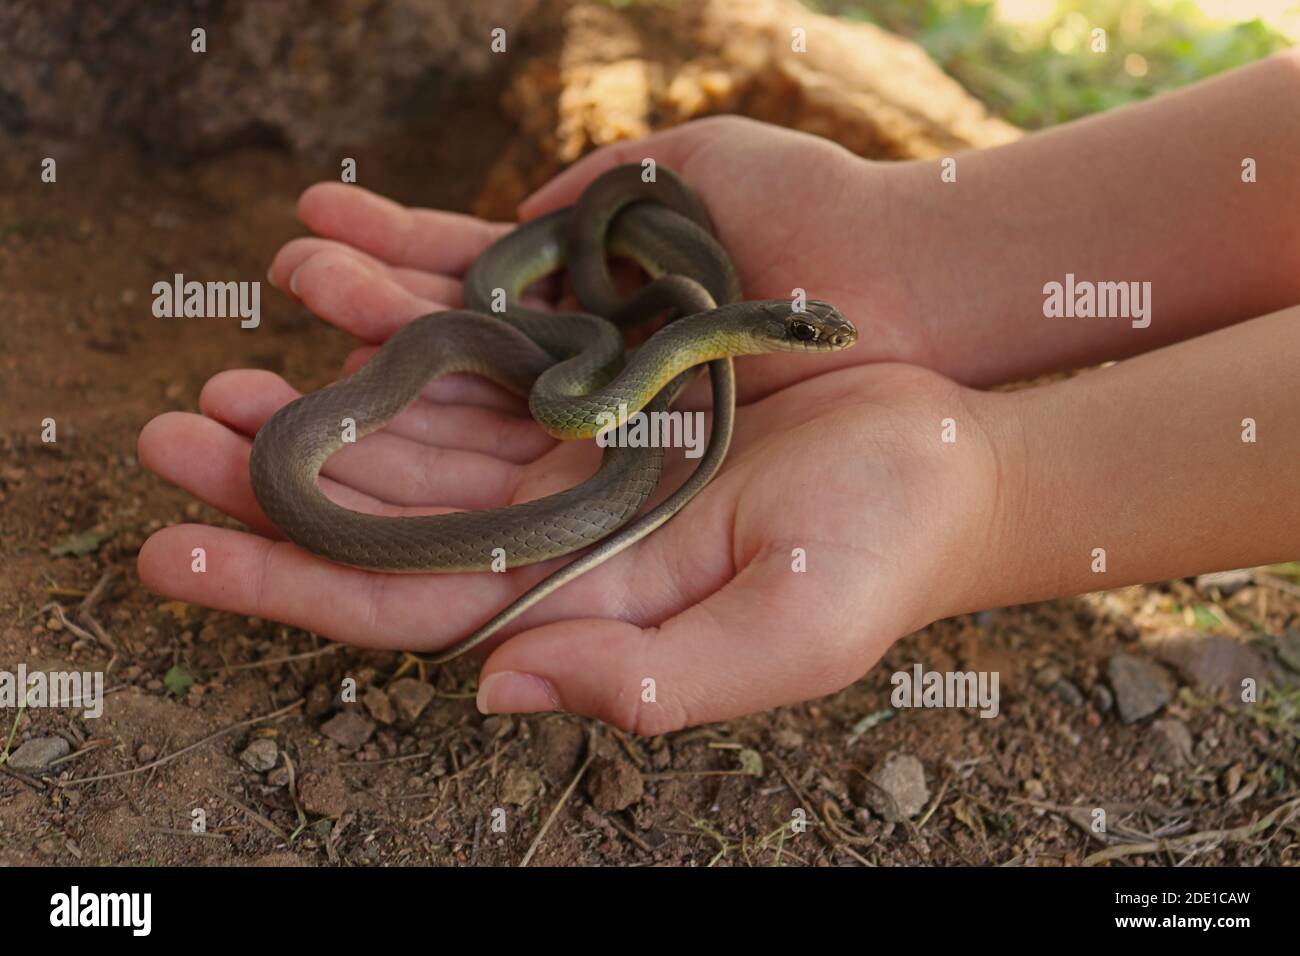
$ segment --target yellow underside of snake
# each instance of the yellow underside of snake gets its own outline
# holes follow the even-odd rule
[[[739,302],[739,280],[699,201],[678,177],[663,168],[647,183],[639,166],[622,166],[595,180],[575,205],[521,226],[484,251],[465,276],[464,308],[427,315],[405,325],[353,376],[285,405],[258,431],[249,460],[253,490],[266,515],[289,540],[328,560],[376,571],[414,573],[463,572],[551,560],[597,543],[597,547],[538,585],[437,661],[468,650],[558,587],[633,544],[672,517],[717,474],[730,442],[735,402],[732,356],[778,351],[815,352],[847,348],[856,341],[856,329],[830,305],[813,300],[797,311],[788,300]],[[317,484],[323,463],[353,435],[357,439],[382,427],[415,400],[431,380],[454,371],[479,374],[528,399],[531,414],[548,433],[563,440],[591,438],[640,412],[664,411],[705,362],[711,369],[714,417],[707,450],[686,484],[629,526],[658,484],[665,456],[662,447],[606,447],[599,471],[575,488],[525,503],[482,511],[398,517],[357,513],[327,499]],[[521,293],[534,281],[565,266],[585,313],[551,313],[520,306]],[[629,299],[619,295],[608,270],[607,252],[635,259],[654,279]],[[626,360],[621,329],[666,313],[671,319]]]

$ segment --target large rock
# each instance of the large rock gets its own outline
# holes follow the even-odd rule
[[[476,210],[485,216],[512,218],[516,202],[560,168],[596,147],[711,114],[736,113],[824,136],[861,155],[878,158],[930,158],[1009,141],[1020,134],[1013,126],[989,116],[984,107],[937,67],[917,45],[875,27],[815,14],[794,0],[705,0],[687,4],[646,4],[617,8],[604,3],[544,4],[527,26],[533,56],[513,69],[503,103],[522,133],[491,172]],[[804,30],[804,53],[792,49],[793,30]]]
[[[119,0],[107,5],[75,0],[6,0],[0,9],[0,135],[30,132],[53,141],[90,138],[100,133],[125,138],[179,159],[247,142],[284,143],[300,151],[317,153],[359,144],[412,118],[430,114],[430,106],[468,80],[482,82],[509,69],[510,57],[491,52],[491,29],[506,29],[509,49],[538,0],[287,0],[275,3],[202,0]],[[205,28],[207,53],[191,52],[191,30]]]
[[[418,134],[480,136],[505,113],[517,128],[517,137],[489,172],[478,212],[511,217],[518,200],[561,168],[597,146],[710,114],[739,113],[827,137],[864,156],[887,158],[933,157],[1008,141],[1019,133],[993,117],[912,43],[872,26],[813,13],[795,0],[702,0],[690,3],[617,5],[595,0],[290,0],[280,3],[122,0],[107,6],[68,0],[8,0],[0,9],[0,140],[27,133],[55,157],[76,157],[72,145],[103,137],[127,140],[181,161],[247,143],[282,144],[311,158],[334,163],[377,141]],[[480,127],[446,129],[445,106],[482,102]],[[206,29],[206,53],[191,51],[191,30]],[[505,30],[506,51],[492,52],[492,33]],[[793,31],[803,30],[803,53],[793,49]]]

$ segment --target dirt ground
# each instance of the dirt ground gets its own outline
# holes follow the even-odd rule
[[[268,367],[307,389],[328,382],[350,345],[345,337],[264,287],[262,328],[249,333],[230,320],[159,320],[150,314],[152,282],[174,274],[262,279],[274,249],[298,233],[293,201],[305,185],[338,174],[333,166],[311,167],[272,149],[247,149],[182,168],[161,167],[123,146],[83,147],[60,163],[58,185],[40,184],[33,152],[15,151],[0,161],[0,302],[7,332],[0,356],[0,669],[108,670],[104,717],[94,720],[73,709],[0,709],[0,751],[36,738],[63,737],[72,751],[43,773],[0,768],[0,864],[504,865],[521,863],[557,802],[563,804],[530,858],[534,864],[635,865],[1079,864],[1095,853],[1113,854],[1112,864],[1293,864],[1300,858],[1299,773],[1300,576],[1294,564],[1221,585],[1183,581],[947,620],[901,642],[874,671],[838,695],[748,719],[643,741],[570,717],[482,718],[472,705],[476,666],[467,661],[421,674],[396,654],[355,652],[294,628],[172,602],[143,590],[134,572],[135,553],[150,531],[183,520],[227,521],[141,469],[133,451],[140,426],[163,410],[194,409],[203,381],[226,367]],[[509,131],[488,107],[441,116],[441,135],[417,134],[357,155],[365,185],[409,203],[467,209]],[[927,670],[999,670],[1003,708],[994,720],[958,709],[892,710],[890,675],[921,662]],[[1126,724],[1109,699],[1126,654],[1155,665],[1139,674],[1165,706]],[[1242,673],[1262,679],[1258,703],[1228,703]],[[359,703],[337,704],[333,693],[348,676],[359,684]],[[338,743],[362,718],[376,727],[365,742]],[[883,794],[916,806],[897,823]],[[57,444],[39,439],[45,417],[58,422]],[[194,679],[186,691],[165,679],[176,667]],[[1092,832],[1095,807],[1107,810],[1107,833]],[[591,745],[597,757],[566,798]],[[205,811],[206,832],[193,833],[194,810]],[[788,824],[801,813],[810,825],[800,834]]]

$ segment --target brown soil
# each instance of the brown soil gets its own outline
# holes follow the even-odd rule
[[[174,273],[260,279],[276,247],[299,232],[292,205],[303,186],[338,173],[265,150],[235,151],[183,169],[164,167],[125,150],[84,149],[60,164],[58,185],[42,185],[33,171],[42,152],[31,145],[6,157],[0,204],[0,301],[7,327],[0,371],[0,668],[109,669],[104,717],[91,721],[68,709],[0,710],[4,739],[64,735],[74,755],[40,778],[0,769],[0,863],[181,864],[513,864],[521,860],[593,744],[599,754],[537,848],[533,862],[547,864],[1078,863],[1105,845],[1087,832],[1092,807],[1108,807],[1111,840],[1185,836],[1257,822],[1296,794],[1297,702],[1271,687],[1258,705],[1232,708],[1197,685],[1182,686],[1162,715],[1185,723],[1195,746],[1179,767],[1148,720],[1131,725],[1061,696],[1061,676],[1087,697],[1118,650],[1150,658],[1198,605],[1222,616],[1216,630],[1239,639],[1282,634],[1300,620],[1300,599],[1274,585],[1252,585],[1221,601],[1183,581],[943,622],[900,643],[872,673],[838,695],[748,719],[644,741],[567,717],[483,719],[472,706],[475,666],[465,662],[427,674],[403,670],[400,656],[334,647],[300,630],[170,602],[143,590],[134,574],[134,555],[150,531],[182,520],[226,520],[140,469],[133,450],[140,426],[166,409],[193,409],[203,381],[230,366],[270,367],[304,388],[328,382],[350,345],[344,336],[267,290],[262,328],[248,333],[229,320],[157,320],[149,312],[151,283]],[[508,133],[493,112],[470,106],[440,117],[440,131],[358,154],[363,184],[405,202],[468,209]],[[860,722],[889,708],[889,675],[918,661],[930,669],[996,669],[1002,672],[1003,707],[996,720],[957,710],[905,710],[869,727]],[[357,751],[343,749],[320,730],[337,711],[329,698],[345,676],[366,687],[387,687],[398,676],[427,678],[438,695],[416,720],[397,715]],[[1260,829],[1119,858],[1120,866],[1185,859],[1201,864],[1296,862],[1295,806]],[[907,824],[887,823],[867,811],[866,775],[894,752],[918,757],[929,781],[926,809]],[[78,604],[107,571],[117,574],[91,610],[112,646],[63,626],[50,603],[60,603],[75,624]],[[230,726],[285,708],[302,698],[308,703],[285,716],[227,733],[153,769],[140,768]],[[251,741],[274,741],[279,771],[255,772],[239,759]],[[52,557],[51,548],[87,530],[106,538],[86,554]],[[178,699],[161,682],[175,664],[194,676],[194,685]],[[59,426],[57,445],[40,442],[40,422],[50,416]],[[796,807],[815,825],[797,836],[787,826]],[[207,836],[189,833],[194,809],[206,811]],[[87,776],[122,773],[111,779],[79,785]]]

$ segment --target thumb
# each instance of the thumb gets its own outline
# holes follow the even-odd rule
[[[620,142],[602,147],[568,167],[520,204],[519,213],[521,221],[526,221],[574,203],[589,183],[606,171],[619,165],[651,159],[684,174],[684,169],[691,155],[713,135],[718,124],[709,120],[702,120],[654,133],[641,139]]]
[[[791,572],[789,557],[776,552],[749,566],[718,591],[657,627],[641,627],[626,622],[592,618],[555,622],[520,633],[495,650],[483,665],[477,701],[482,713],[565,711],[593,717],[635,734],[653,736],[696,724],[732,718],[835,691],[857,679],[883,652],[888,642],[867,640],[862,622],[853,627],[826,597],[825,582],[810,581],[812,574]]]

